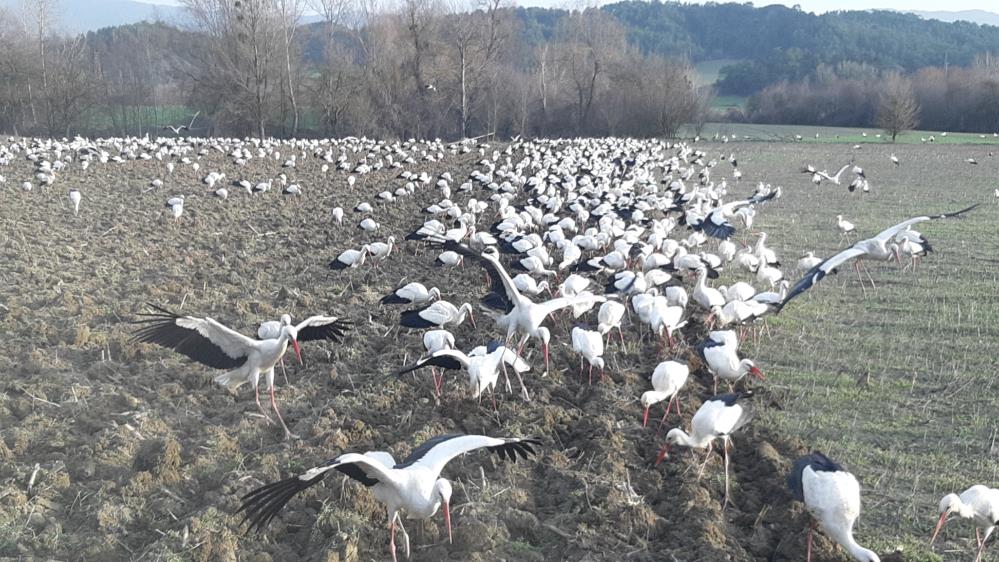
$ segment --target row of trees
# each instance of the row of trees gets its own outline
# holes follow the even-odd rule
[[[162,23],[111,28],[71,39],[54,33],[58,0],[37,0],[20,14],[0,13],[0,131],[56,135],[83,133],[143,134],[202,110],[195,128],[199,134],[274,135],[370,135],[382,137],[469,137],[485,134],[674,136],[682,124],[704,122],[710,93],[694,86],[690,67],[659,55],[646,55],[628,44],[626,29],[606,11],[591,8],[561,16],[550,34],[529,45],[522,41],[523,23],[516,11],[495,0],[482,0],[475,6],[448,4],[443,0],[405,0],[389,10],[373,0],[182,0],[194,25],[185,31]],[[321,23],[302,25],[305,13],[322,15]]]
[[[785,81],[768,87],[748,100],[745,117],[752,122],[842,126],[880,127],[892,134],[919,126],[932,130],[991,132],[999,131],[999,62],[992,56],[982,55],[970,68],[952,67],[926,67],[909,74],[903,74],[896,71],[881,72],[866,64],[843,64],[833,67],[821,65],[810,78],[796,82]]]

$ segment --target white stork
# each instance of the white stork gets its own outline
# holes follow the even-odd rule
[[[496,438],[479,435],[459,435],[453,434],[433,438],[414,448],[408,457],[398,464],[388,452],[347,453],[297,475],[256,489],[243,496],[239,512],[245,512],[244,521],[250,521],[250,528],[262,529],[275,517],[288,501],[300,492],[320,482],[330,470],[336,470],[370,488],[374,497],[387,506],[390,529],[390,548],[394,562],[397,560],[395,538],[397,524],[404,536],[406,556],[409,556],[409,538],[402,524],[402,516],[411,519],[429,519],[442,507],[450,542],[451,528],[449,503],[452,495],[452,486],[448,480],[439,477],[448,462],[465,453],[484,448],[504,458],[516,461],[517,457],[527,458],[535,453],[533,446],[540,446],[540,440],[529,438]]]
[[[69,196],[74,209],[74,216],[78,215],[80,205],[82,199],[82,195],[80,191],[76,189],[72,189],[69,193]]]
[[[940,517],[932,535],[931,544],[934,542],[941,529],[945,526],[949,516],[953,514],[964,519],[972,519],[976,527],[976,537],[978,550],[975,562],[980,562],[985,544],[995,530],[999,525],[999,489],[989,488],[983,485],[973,485],[959,495],[951,493],[945,496],[939,504]],[[984,537],[980,533],[985,530]]]
[[[333,270],[340,270],[357,268],[363,264],[369,252],[367,244],[358,250],[352,249],[346,250],[340,254],[333,260],[329,263],[329,268]]]
[[[580,375],[582,375],[584,358],[589,365],[588,376],[589,383],[592,384],[592,371],[594,367],[598,368],[601,382],[604,378],[603,371],[605,364],[602,357],[604,350],[603,338],[602,334],[598,331],[589,330],[583,327],[577,326],[572,329],[571,334],[572,348],[576,353],[580,355]]]
[[[714,331],[709,333],[709,338],[698,346],[698,351],[708,369],[714,376],[714,391],[717,392],[717,379],[725,380],[730,386],[748,374],[757,378],[761,381],[765,381],[765,376],[752,360],[740,358],[737,352],[738,340],[734,331]]]
[[[788,478],[788,485],[795,499],[803,502],[814,518],[810,525],[807,542],[807,562],[811,561],[813,535],[816,519],[825,532],[848,551],[853,558],[859,562],[880,562],[879,556],[874,552],[859,545],[853,537],[853,526],[860,513],[860,488],[857,479],[838,464],[821,453],[816,451],[797,460]]]
[[[689,434],[679,428],[672,429],[667,433],[666,444],[657,457],[656,465],[660,463],[669,455],[670,448],[675,445],[693,448],[707,448],[706,460],[701,469],[701,473],[710,459],[714,440],[722,438],[725,473],[725,495],[723,507],[728,504],[728,467],[729,463],[728,456],[731,434],[747,424],[753,417],[752,409],[741,400],[748,398],[753,394],[740,392],[713,396],[703,403],[691,420],[691,433]]]
[[[435,327],[439,328],[449,324],[461,325],[467,317],[475,328],[475,323],[471,304],[465,303],[459,307],[447,301],[439,300],[421,309],[409,310],[402,313],[400,321],[400,325],[404,327],[419,329]]]
[[[234,389],[248,381],[254,388],[257,406],[268,421],[272,421],[260,404],[258,383],[261,373],[265,375],[272,407],[288,438],[295,437],[287,427],[277,407],[275,396],[274,367],[291,344],[301,364],[302,362],[299,342],[325,339],[339,342],[349,327],[349,323],[330,316],[313,316],[296,325],[291,325],[290,316],[283,317],[277,339],[256,340],[239,333],[208,317],[200,318],[179,315],[157,306],[149,304],[156,312],[140,314],[143,318],[134,322],[143,326],[136,331],[132,341],[155,344],[171,349],[209,367],[228,370],[214,378],[216,383]]]
[[[859,241],[852,246],[824,260],[807,272],[803,278],[797,282],[775,311],[779,312],[791,300],[816,284],[838,267],[851,259],[856,258],[855,268],[860,277],[859,261],[864,259],[886,261],[894,255],[888,245],[889,241],[898,233],[910,226],[929,220],[950,218],[962,215],[978,206],[977,204],[955,212],[936,215],[926,215],[912,218],[891,227],[881,232],[873,238]]]
[[[677,414],[681,416],[678,392],[686,383],[690,371],[687,364],[671,360],[658,363],[651,376],[651,381],[653,389],[642,394],[640,401],[644,409],[643,416],[643,427],[647,426],[649,411],[651,406],[664,400],[669,400],[661,422],[660,427],[668,415],[675,401]]]
[[[379,301],[383,304],[407,304],[420,305],[441,298],[441,294],[438,288],[433,287],[428,290],[425,285],[417,282],[412,282],[398,288],[389,295],[384,297]]]

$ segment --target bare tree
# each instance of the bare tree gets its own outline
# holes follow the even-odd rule
[[[249,123],[261,138],[266,137],[266,127],[275,99],[275,83],[272,76],[285,74],[279,68],[279,51],[284,43],[281,10],[274,0],[181,0],[193,19],[204,34],[206,43],[201,51],[203,57],[189,66],[188,71],[208,105],[218,108],[224,118],[244,125]]]
[[[895,142],[897,135],[904,131],[915,128],[918,122],[919,108],[914,95],[911,81],[897,72],[891,72],[884,77],[880,94],[877,115],[877,123],[891,138],[892,142]]]
[[[300,0],[278,0],[281,18],[281,26],[285,59],[285,74],[287,91],[293,114],[292,136],[297,136],[299,126],[300,114],[296,97],[292,55],[295,32],[298,28],[303,10]]]
[[[561,59],[567,70],[575,91],[575,118],[577,131],[582,132],[588,127],[592,109],[598,93],[599,82],[625,48],[625,34],[623,28],[614,17],[600,10],[591,8],[571,15],[562,21],[557,35],[559,39],[562,53]]]
[[[483,73],[499,56],[511,34],[512,23],[509,17],[509,11],[502,8],[502,0],[480,0],[480,9],[473,12],[464,12],[460,4],[453,7],[455,13],[446,29],[447,40],[454,52],[460,102],[459,132],[462,138],[467,138],[468,134],[469,107],[472,90],[477,87]]]

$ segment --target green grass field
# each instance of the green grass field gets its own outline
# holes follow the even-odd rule
[[[786,141],[813,144],[862,144],[867,143],[892,144],[879,128],[862,128],[736,123],[709,123],[702,129],[701,138],[708,138],[726,136],[731,140],[748,141]],[[925,144],[929,145],[950,144],[982,144],[999,145],[999,137],[993,134],[973,133],[944,133],[940,131],[924,131],[919,130],[902,133],[896,140],[896,144]],[[734,103],[738,98],[733,99],[723,96],[716,99],[714,106],[724,103]],[[684,136],[692,136],[691,131],[686,131]],[[797,141],[796,136],[802,137]]]
[[[864,512],[856,534],[884,551],[899,547],[914,560],[972,560],[974,548],[973,527],[953,521],[933,550],[928,545],[941,496],[980,483],[995,487],[999,482],[999,382],[994,368],[999,346],[999,207],[992,191],[999,186],[999,160],[985,156],[979,147],[951,145],[866,146],[862,149],[819,143],[728,143],[723,151],[737,154],[747,190],[759,180],[783,186],[784,195],[773,207],[760,209],[754,228],[767,232],[784,265],[785,274],[795,282],[794,264],[806,250],[825,257],[847,244],[839,238],[835,216],[840,213],[856,224],[860,236],[866,237],[907,218],[926,213],[956,210],[977,202],[983,204],[964,219],[923,223],[916,227],[936,248],[914,271],[900,272],[896,265],[871,266],[877,289],[862,289],[853,270],[847,266],[797,299],[770,322],[772,337],[744,345],[743,353],[761,363],[771,389],[779,389],[786,401],[783,411],[767,411],[764,421],[843,462],[862,482]],[[866,197],[829,183],[816,188],[797,169],[807,163],[832,171],[850,160],[864,167],[873,189]],[[999,560],[999,547],[988,545],[985,560]],[[897,168],[887,159],[893,151],[902,162]],[[982,161],[977,167],[963,162],[970,155]]]

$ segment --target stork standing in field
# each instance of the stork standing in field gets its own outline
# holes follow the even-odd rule
[[[384,297],[379,301],[383,304],[402,304],[421,305],[441,298],[441,294],[438,288],[433,287],[428,290],[425,285],[417,282],[412,282],[398,288],[391,294]]]
[[[674,361],[663,361],[654,369],[651,379],[653,389],[642,394],[640,401],[644,409],[643,418],[643,427],[647,426],[650,408],[652,405],[668,399],[669,400],[659,427],[664,423],[675,401],[677,414],[681,416],[678,393],[685,384],[689,376],[689,368],[687,364]]]
[[[841,240],[843,236],[849,240],[851,234],[855,232],[856,227],[853,223],[844,219],[842,215],[837,215],[837,226],[841,233]]]
[[[277,407],[274,382],[274,367],[290,345],[302,364],[299,342],[324,339],[339,342],[351,324],[335,317],[313,316],[296,325],[291,325],[290,316],[283,317],[278,337],[274,339],[256,340],[239,333],[208,317],[200,318],[179,315],[154,305],[148,305],[157,312],[140,314],[143,318],[134,322],[143,326],[136,331],[132,341],[155,344],[171,349],[209,367],[228,371],[215,377],[215,382],[233,390],[248,381],[254,388],[257,407],[268,421],[272,422],[260,403],[258,382],[261,374],[265,375],[272,408],[285,431],[286,438],[295,437],[287,427]]]
[[[82,200],[82,195],[80,191],[76,189],[72,189],[69,193],[69,197],[73,206],[74,210],[74,215],[77,216],[79,211],[80,204]]]
[[[603,339],[602,334],[598,331],[589,330],[583,327],[577,326],[572,329],[571,334],[572,348],[576,353],[580,355],[580,375],[582,375],[583,365],[584,358],[589,365],[588,378],[590,384],[592,384],[592,371],[594,367],[598,368],[601,382],[604,378],[603,371],[605,363],[602,357],[604,350]]]
[[[621,328],[621,322],[626,311],[626,306],[620,302],[609,300],[600,305],[598,312],[598,330],[602,335],[607,336],[609,344],[610,338],[609,333],[616,328],[619,334],[622,346],[624,345],[624,340]]]
[[[681,446],[691,448],[707,448],[706,459],[699,472],[699,477],[711,457],[713,442],[717,439],[722,439],[725,473],[725,494],[723,508],[727,506],[729,491],[728,466],[729,466],[728,452],[731,441],[731,434],[747,424],[753,417],[752,409],[742,400],[752,397],[751,393],[731,393],[713,396],[703,403],[691,420],[691,433],[689,434],[679,428],[672,429],[667,433],[666,444],[657,457],[656,465],[667,459],[672,446]]]
[[[185,198],[184,194],[179,196],[168,199],[166,203],[166,207],[171,209],[172,214],[174,219],[178,219],[182,216],[184,209],[184,204]]]
[[[895,235],[916,224],[929,220],[949,218],[961,216],[979,205],[976,204],[955,212],[936,215],[926,215],[909,219],[891,227],[879,233],[875,237],[859,241],[852,246],[824,260],[806,273],[802,279],[798,281],[776,309],[778,313],[791,300],[815,285],[838,267],[851,259],[855,259],[854,267],[863,284],[863,279],[860,272],[860,260],[870,260],[887,261],[893,257],[898,258],[889,247],[889,243]],[[873,287],[873,280],[868,273]]]
[[[960,494],[949,494],[942,498],[939,506],[940,516],[931,539],[932,544],[950,516],[955,515],[960,518],[973,520],[976,528],[976,538],[978,549],[975,562],[981,561],[984,546],[999,524],[999,489],[994,489],[981,485],[974,485]],[[984,529],[984,537],[980,534]]]
[[[449,324],[461,325],[467,316],[474,328],[475,323],[471,304],[465,303],[458,307],[448,301],[438,300],[423,308],[403,312],[401,316],[400,325],[404,327],[419,329],[430,328],[440,328]]]
[[[406,556],[410,553],[409,538],[402,524],[403,516],[410,519],[428,519],[442,508],[450,542],[452,537],[450,511],[452,484],[439,476],[447,463],[465,453],[484,448],[514,462],[519,456],[525,459],[535,454],[533,447],[540,446],[540,440],[529,438],[496,438],[479,435],[451,435],[435,437],[414,448],[408,457],[398,464],[388,452],[347,453],[295,476],[255,489],[244,496],[239,512],[245,512],[244,521],[250,521],[250,529],[263,529],[295,495],[321,481],[330,470],[335,470],[371,489],[373,496],[387,507],[390,530],[390,546],[393,562],[397,561],[395,536],[397,525],[404,535]]]
[[[726,380],[730,386],[748,374],[764,382],[765,376],[752,360],[740,358],[737,352],[738,340],[734,331],[715,331],[709,333],[709,338],[698,346],[698,350],[708,369],[714,376],[714,391],[717,392],[717,385],[718,379]]]
[[[816,451],[797,460],[792,469],[787,482],[795,499],[803,502],[813,517],[809,527],[807,543],[807,561],[811,562],[813,535],[817,521],[819,526],[837,543],[846,549],[854,559],[860,562],[880,562],[879,556],[874,552],[859,545],[853,537],[853,526],[860,513],[860,488],[857,479],[839,465],[821,453]]]
[[[366,258],[369,253],[369,247],[365,245],[358,250],[352,249],[345,250],[329,263],[330,270],[340,270],[357,268],[364,264]]]

